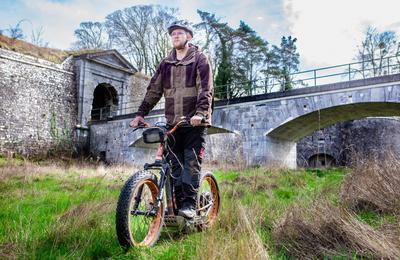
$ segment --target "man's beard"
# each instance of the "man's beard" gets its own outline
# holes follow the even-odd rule
[[[177,50],[181,50],[184,49],[188,41],[186,41],[182,44],[178,44],[180,45],[173,47]]]

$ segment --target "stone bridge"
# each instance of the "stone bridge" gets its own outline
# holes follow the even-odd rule
[[[305,88],[288,91],[220,101],[216,101],[213,117],[213,127],[208,133],[234,133],[238,135],[242,143],[242,157],[248,165],[258,165],[263,164],[284,166],[292,168],[296,168],[296,142],[314,131],[342,121],[381,116],[400,116],[400,74],[392,75]],[[131,134],[128,125],[134,114],[130,114],[109,119],[106,124],[99,122],[91,125],[91,151],[98,151],[106,150],[110,152],[111,160],[119,161],[134,157],[138,159],[154,151],[142,147],[139,134]],[[162,109],[152,112],[147,118],[150,122],[164,121]],[[128,147],[132,140],[135,144],[133,149]]]

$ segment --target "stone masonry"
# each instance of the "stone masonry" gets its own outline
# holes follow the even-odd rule
[[[247,165],[259,165],[263,164],[284,166],[294,168],[297,164],[297,156],[296,143],[303,137],[311,134],[318,129],[322,129],[335,123],[361,119],[367,117],[400,116],[400,74],[374,78],[295,90],[279,93],[274,93],[251,97],[240,98],[233,100],[217,102],[213,116],[213,125],[229,132],[237,134],[240,138],[242,152],[241,156]],[[134,115],[126,115],[122,117],[117,117],[109,121],[103,126],[93,124],[91,134],[94,139],[101,127],[103,132],[110,137],[106,140],[118,140],[110,146],[106,158],[117,160],[125,158],[140,158],[144,153],[140,152],[138,147],[126,151],[124,156],[116,156],[114,150],[120,152],[121,147],[128,147],[129,143],[133,141],[139,142],[140,136],[132,136],[128,134],[125,139],[113,133],[115,131],[128,131],[127,125]],[[164,120],[163,111],[154,111],[153,115],[147,117],[155,122]],[[100,138],[92,143],[91,150],[95,151],[105,138]],[[336,142],[333,138],[330,142]]]
[[[297,160],[298,166],[305,167],[313,166],[313,159],[315,155],[319,155],[319,160],[325,160],[325,155],[329,158],[334,158],[334,163],[330,166],[340,166],[347,165],[361,159],[373,156],[383,159],[390,153],[400,155],[400,118],[393,117],[391,118],[369,118],[358,120],[353,120],[336,124],[326,128],[316,131],[312,134],[301,139],[297,144]]]
[[[9,51],[0,50],[0,153],[15,152],[27,155],[44,153],[62,144],[74,144],[84,141],[90,147],[90,152],[113,162],[133,162],[140,163],[153,156],[154,150],[143,146],[128,147],[130,143],[140,144],[140,134],[131,132],[128,125],[145,93],[149,78],[136,73],[136,69],[115,50],[85,53],[67,58],[61,65]],[[395,151],[399,150],[398,138],[390,139],[384,137],[392,133],[398,133],[397,123],[384,122],[388,127],[377,130],[381,124],[369,119],[370,125],[351,121],[367,117],[400,116],[400,74],[307,88],[224,101],[217,101],[213,116],[213,128],[209,129],[208,145],[206,160],[210,162],[241,163],[248,165],[273,164],[295,167],[297,158],[300,165],[305,165],[316,152],[330,155],[336,164],[348,160],[351,155],[341,152],[351,146],[356,146],[365,152],[372,148],[380,150],[383,144]],[[93,111],[103,104],[107,105],[111,102],[116,109],[107,114],[106,120],[93,119]],[[163,121],[163,100],[148,118],[153,123]],[[372,133],[379,137],[376,142],[369,142],[370,148],[361,142],[364,133]],[[321,130],[299,142],[304,137],[333,124],[348,121],[340,125],[340,131],[335,127]],[[96,91],[103,88],[102,96],[94,98]],[[296,150],[296,143],[301,144]]]
[[[77,95],[72,68],[72,60],[68,59],[61,64],[57,64],[13,52],[0,49],[0,153],[16,152],[25,155],[39,154],[57,146],[60,142],[69,143],[73,140],[77,114]]]

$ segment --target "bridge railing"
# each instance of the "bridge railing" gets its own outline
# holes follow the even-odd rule
[[[394,74],[400,73],[400,55],[376,59],[325,67],[309,70],[292,73],[286,76],[272,76],[256,79],[252,81],[238,82],[225,85],[216,86],[215,96],[222,100],[240,97],[250,96],[296,89],[354,80]]]
[[[228,85],[216,86],[215,90],[222,89],[222,91],[215,91],[215,96],[217,100],[228,100],[236,98],[284,91],[291,89],[295,89],[304,88],[328,84],[375,77],[400,73],[400,55],[384,58],[344,64],[303,71],[297,72],[290,74],[286,77],[275,77],[271,76],[250,81],[233,83]],[[111,111],[109,107],[97,108],[92,113],[92,120],[106,119],[111,116],[128,114],[136,112],[143,99],[132,99],[126,102],[118,102],[118,107],[113,107]],[[163,98],[153,109],[164,109],[165,102]]]

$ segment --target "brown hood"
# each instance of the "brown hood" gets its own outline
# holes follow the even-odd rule
[[[176,55],[176,51],[174,48],[165,59],[164,61],[167,63],[178,65],[178,64],[187,65],[194,62],[195,60],[195,54],[199,49],[199,47],[189,43],[189,49],[187,52],[186,56],[181,60],[177,60]]]

